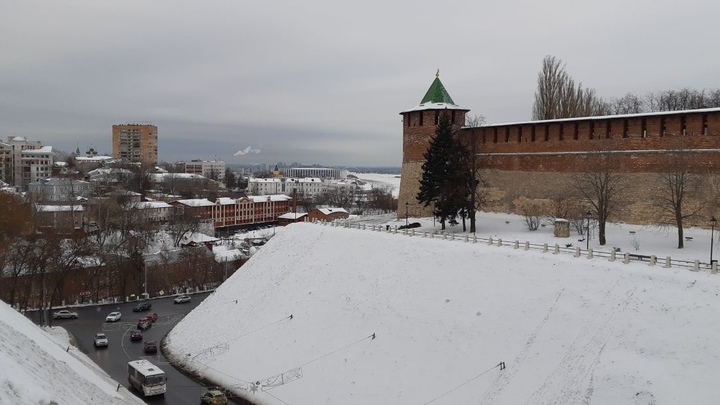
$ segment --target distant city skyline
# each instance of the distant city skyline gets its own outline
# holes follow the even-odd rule
[[[158,126],[159,161],[220,158],[228,163],[253,163],[294,160],[332,165],[365,166],[400,166],[402,158],[402,125],[400,112],[418,105],[439,67],[441,79],[456,103],[495,124],[530,120],[538,72],[546,55],[553,55],[565,62],[568,74],[606,99],[680,88],[707,89],[716,87],[720,56],[713,52],[720,31],[714,17],[720,14],[720,3],[692,0],[679,3],[673,1],[580,3],[567,0],[529,1],[491,4],[451,0],[441,3],[424,0],[389,2],[369,1],[349,4],[326,0],[295,3],[164,0],[148,1],[129,0],[116,4],[79,0],[69,4],[43,0],[14,2],[0,6],[0,138],[22,136],[68,152],[91,148],[111,154],[111,125],[146,121]]]

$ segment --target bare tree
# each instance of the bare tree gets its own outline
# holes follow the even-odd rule
[[[549,55],[544,58],[542,68],[537,81],[538,85],[535,95],[535,99],[533,107],[533,120],[540,120],[589,116],[607,115],[610,111],[609,105],[596,95],[595,89],[583,88],[581,83],[576,85],[574,81],[565,70],[565,66],[562,61],[554,56]]]
[[[615,98],[611,100],[609,104],[610,112],[615,115],[622,114],[629,114],[642,113],[646,111],[645,103],[642,98],[636,95],[631,93],[626,93],[623,97],[619,98]]]
[[[367,195],[368,205],[370,208],[387,213],[388,212],[395,212],[397,209],[397,200],[393,196],[390,187],[386,186],[387,187],[375,187],[371,189]]]
[[[658,174],[658,182],[659,186],[656,190],[655,204],[660,210],[660,223],[677,226],[678,249],[682,249],[684,245],[684,224],[685,220],[696,216],[704,209],[704,205],[700,199],[688,200],[686,196],[699,195],[702,184],[702,176],[698,174],[689,172],[690,164],[687,150],[675,150],[670,157],[671,161],[666,167],[666,171]]]
[[[673,111],[720,107],[720,90],[696,90],[687,88],[683,88],[678,90],[666,90],[654,93],[649,93],[646,97],[646,103],[649,111],[653,112],[660,111]]]
[[[169,222],[166,227],[166,231],[173,237],[173,246],[178,247],[184,236],[193,232],[197,232],[199,228],[200,218],[192,213],[191,210],[183,209],[181,207],[177,207]]]
[[[626,187],[627,179],[625,175],[614,171],[618,168],[612,155],[602,152],[597,152],[589,156],[586,163],[585,171],[575,174],[572,178],[573,186],[584,202],[588,204],[590,210],[598,225],[599,239],[600,245],[606,245],[606,224],[621,207],[623,194]]]

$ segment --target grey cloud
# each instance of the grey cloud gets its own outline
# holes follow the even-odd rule
[[[573,78],[607,98],[683,87],[716,88],[720,55],[713,53],[720,30],[714,18],[720,14],[720,4],[700,0],[641,2],[619,0],[591,3],[564,0],[500,2],[405,0],[393,2],[374,0],[352,3],[323,0],[300,2],[261,2],[165,0],[127,0],[112,6],[95,0],[76,0],[71,7],[62,2],[43,2],[41,13],[36,2],[14,2],[0,13],[0,138],[18,134],[66,150],[90,146],[110,152],[111,125],[131,121],[151,121],[159,126],[159,159],[170,161],[196,158],[263,159],[263,163],[295,161],[333,165],[400,166],[402,159],[402,126],[398,112],[417,105],[440,67],[440,78],[456,102],[493,123],[529,120],[537,74],[547,53],[562,59]],[[262,154],[233,155],[240,145],[251,145]]]

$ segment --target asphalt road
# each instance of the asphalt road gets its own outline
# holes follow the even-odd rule
[[[157,354],[145,354],[142,341],[130,341],[130,332],[135,329],[138,319],[148,312],[158,313],[158,320],[144,332],[144,340],[156,340],[159,346],[162,339],[181,319],[207,297],[209,293],[193,294],[191,303],[173,304],[173,297],[149,300],[153,309],[143,312],[132,312],[133,302],[114,305],[94,306],[71,309],[79,314],[76,320],[53,320],[53,325],[65,327],[67,331],[75,337],[78,348],[86,354],[116,381],[127,387],[127,362],[133,360],[146,359],[158,366],[167,374],[167,393],[163,396],[144,398],[147,404],[166,404],[170,405],[199,404],[203,387],[173,368],[164,358],[159,350]],[[110,343],[107,348],[95,348],[93,343],[94,333],[105,332]],[[105,322],[105,317],[112,311],[120,311],[123,317],[120,321],[112,323]],[[137,395],[142,398],[142,395],[131,389]]]

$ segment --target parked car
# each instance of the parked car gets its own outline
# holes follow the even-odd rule
[[[209,390],[203,393],[201,397],[201,404],[206,405],[228,405],[228,400],[225,394],[219,390],[215,389],[213,390]]]
[[[108,340],[107,336],[103,333],[96,333],[94,337],[94,346],[97,347],[107,347],[108,345]]]
[[[191,297],[186,295],[185,295],[174,298],[174,302],[175,304],[186,303],[191,302]]]
[[[142,341],[143,339],[143,334],[142,330],[138,329],[132,331],[130,337],[131,341]]]
[[[121,318],[121,313],[119,312],[111,312],[106,318],[106,322],[115,322],[120,320]]]
[[[78,317],[78,313],[67,310],[61,310],[53,313],[53,318],[56,319],[77,319]]]
[[[146,341],[144,344],[144,352],[147,353],[157,353],[157,345],[156,341]]]
[[[158,317],[157,313],[156,313],[152,312],[154,313],[149,313],[145,316],[153,322],[157,321]]]
[[[134,306],[132,309],[135,312],[139,312],[149,310],[151,309],[151,304],[147,302],[142,302],[144,303],[140,303]]]

